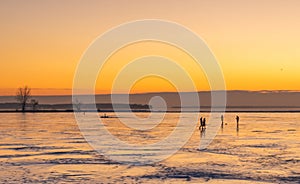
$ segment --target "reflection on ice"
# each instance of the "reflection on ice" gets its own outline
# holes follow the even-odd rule
[[[187,144],[172,156],[160,162],[146,165],[135,165],[120,163],[92,149],[90,145],[86,142],[79,130],[72,114],[11,114],[1,114],[0,131],[0,182],[5,183],[53,183],[57,182],[86,183],[120,183],[124,182],[131,183],[158,183],[162,182],[173,183],[181,183],[185,182],[202,183],[208,182],[215,183],[252,183],[256,182],[269,183],[298,183],[300,179],[300,131],[298,122],[300,118],[300,114],[276,113],[261,114],[257,113],[240,113],[241,120],[237,132],[235,118],[236,114],[225,114],[223,128],[219,117],[211,120],[220,122],[219,132],[211,144],[204,150],[199,150],[199,142],[207,138],[208,128],[202,132],[196,129]],[[103,119],[104,127],[117,138],[130,144],[150,144],[158,141],[171,133],[176,125],[177,113],[166,114],[163,122],[150,130],[134,130],[119,122],[117,118],[109,118]],[[144,154],[150,157],[152,152],[167,148],[167,146],[162,148],[154,147],[150,150],[141,150],[137,153],[134,149],[112,150],[113,155],[121,156],[127,155],[130,159],[133,155]],[[103,139],[103,143],[108,145],[110,141]],[[141,113],[138,115],[147,117],[147,113]],[[204,117],[209,118],[209,114],[200,114]],[[169,142],[169,148],[173,142]],[[113,117],[114,114],[107,114]]]

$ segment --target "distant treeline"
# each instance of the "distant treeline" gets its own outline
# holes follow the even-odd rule
[[[129,108],[135,110],[150,110],[151,107],[149,105],[137,104],[115,104],[105,103],[103,104],[96,104],[96,107],[99,111],[104,110],[118,109],[119,110],[129,110]],[[71,110],[73,109],[73,105],[71,104],[40,104],[37,106],[37,110]],[[20,104],[18,103],[0,103],[0,109],[4,110],[17,110],[21,108]],[[81,104],[80,107],[81,110],[85,110],[94,109],[94,104]],[[27,110],[33,110],[33,108],[31,104],[27,104],[26,107]]]

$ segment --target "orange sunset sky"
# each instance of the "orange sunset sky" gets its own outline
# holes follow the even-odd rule
[[[73,79],[77,65],[82,55],[92,41],[97,37],[112,28],[126,22],[143,19],[161,19],[176,22],[188,28],[203,38],[216,57],[223,71],[227,90],[300,90],[300,0],[255,0],[251,1],[241,0],[210,0],[205,1],[197,0],[183,1],[175,0],[153,1],[135,0],[128,1],[114,0],[109,1],[83,0],[42,0],[0,0],[0,7],[0,95],[14,95],[17,88],[26,84],[32,88],[33,94],[71,94]],[[133,59],[144,55],[155,54],[167,56],[173,59],[189,72],[196,85],[197,90],[210,90],[204,73],[201,69],[194,65],[192,59],[185,53],[172,46],[155,42],[144,42],[128,46],[119,51],[112,56],[99,76],[96,87],[97,93],[109,93],[113,79],[122,67]],[[147,77],[140,80],[132,86],[131,92],[175,91],[175,87],[168,82],[156,77]],[[187,86],[183,91],[192,91]],[[123,88],[119,88],[121,93]]]

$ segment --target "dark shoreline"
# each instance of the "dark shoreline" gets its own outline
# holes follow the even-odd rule
[[[287,110],[277,111],[279,110],[273,111],[262,111],[256,110],[258,111],[238,110],[228,110],[224,111],[182,111],[184,112],[178,111],[165,111],[167,112],[159,111],[153,111],[153,113],[223,113],[221,112],[230,113],[300,113],[300,110]],[[6,110],[0,110],[0,114],[3,113],[74,113],[74,111],[72,110],[41,110],[35,111],[29,110],[24,112],[20,111]],[[122,112],[127,113],[131,112],[140,113],[149,113],[152,111],[146,110],[134,110],[130,111],[124,110],[115,111],[111,110],[104,110],[102,111],[79,111],[81,112],[92,113],[90,112],[97,113],[105,113]]]

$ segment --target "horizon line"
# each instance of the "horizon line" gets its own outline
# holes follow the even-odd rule
[[[162,94],[167,93],[196,93],[215,92],[219,92],[223,91],[230,92],[249,92],[268,93],[278,93],[283,92],[292,93],[296,93],[300,92],[300,90],[266,90],[268,89],[262,90],[245,90],[235,89],[233,90],[211,90],[193,91],[181,91],[183,92],[170,91],[144,92],[129,93],[131,95],[151,94],[155,94],[158,93]],[[86,94],[76,94],[79,95],[124,95],[128,94],[124,92],[119,92],[121,93],[113,93],[115,94],[109,93],[104,93]],[[73,96],[73,94],[44,94],[46,95],[40,94],[34,94],[30,96],[34,96],[58,96]],[[44,88],[31,88],[31,90],[72,90],[72,89]],[[0,97],[12,97],[16,95],[10,94],[0,94]],[[15,88],[10,88],[13,89]],[[0,90],[1,92],[1,88]]]

